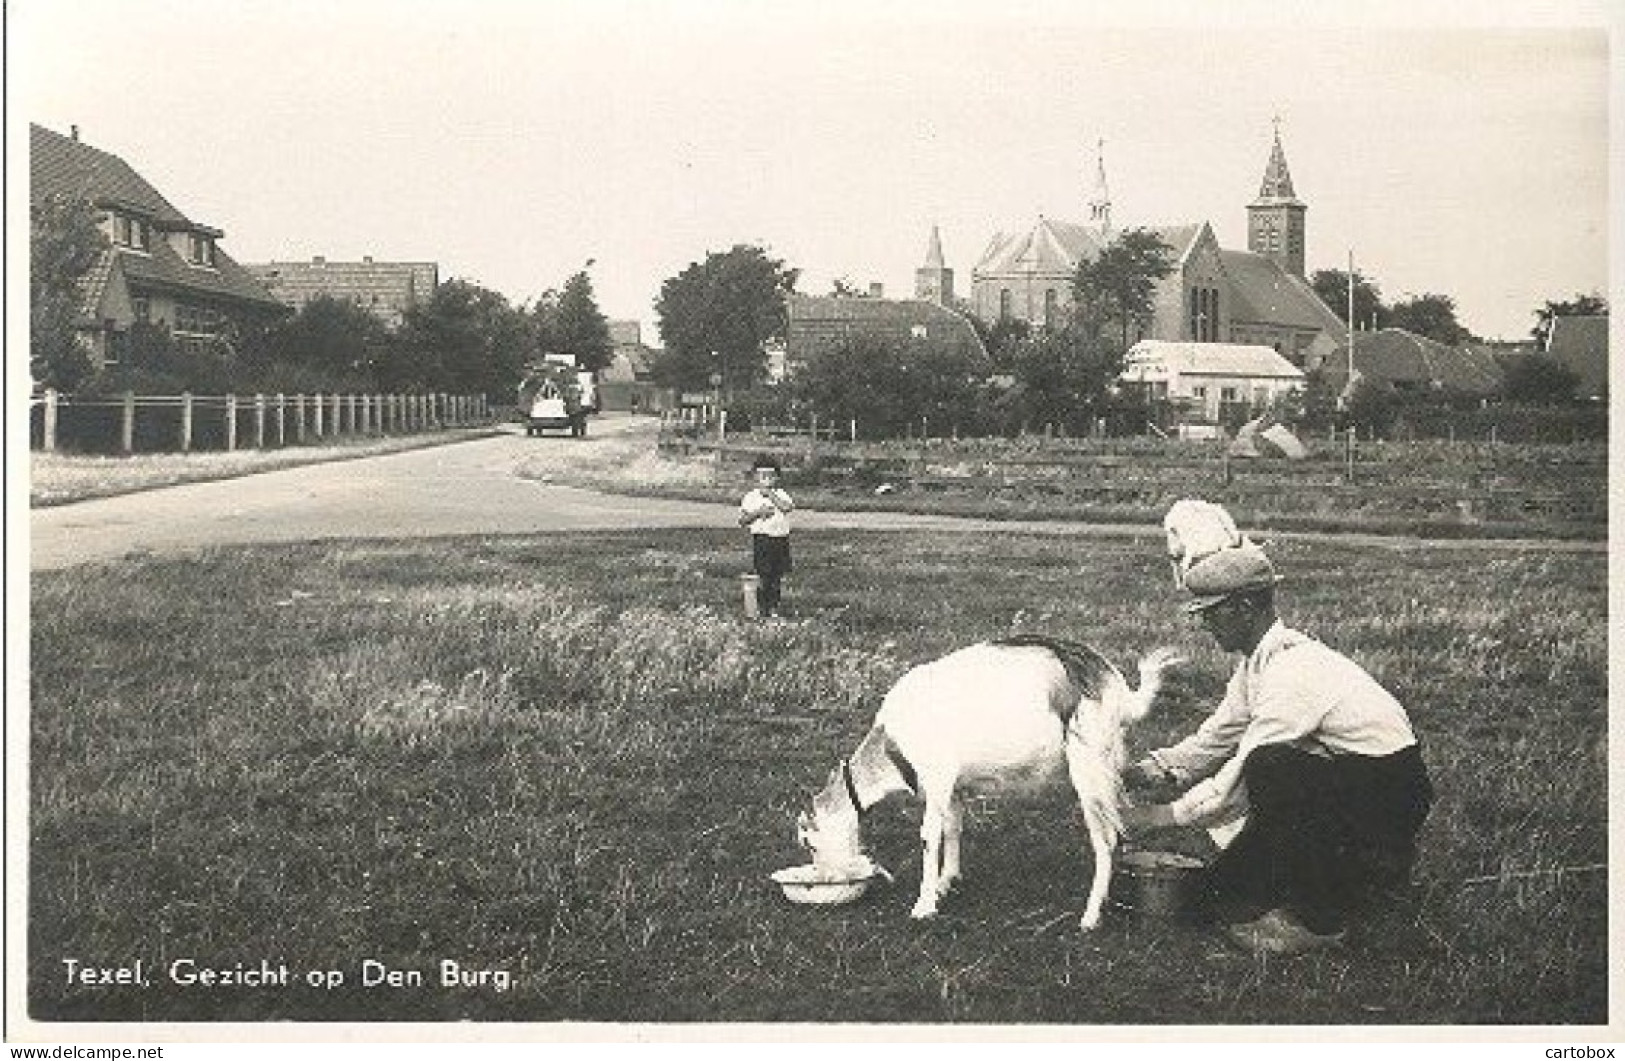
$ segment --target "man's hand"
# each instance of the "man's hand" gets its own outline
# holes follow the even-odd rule
[[[1174,783],[1175,779],[1172,774],[1161,766],[1154,758],[1147,756],[1127,767],[1123,775],[1126,786],[1132,790],[1140,790],[1166,787]]]

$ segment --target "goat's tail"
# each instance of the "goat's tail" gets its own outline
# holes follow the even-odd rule
[[[1130,689],[1125,681],[1115,674],[1107,681],[1103,701],[1122,723],[1135,722],[1145,717],[1161,688],[1165,671],[1184,661],[1172,648],[1161,647],[1149,651],[1138,663],[1139,684],[1137,688]]]

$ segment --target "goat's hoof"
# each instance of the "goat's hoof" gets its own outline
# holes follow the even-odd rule
[[[1093,913],[1085,913],[1080,920],[1079,926],[1081,931],[1088,932],[1093,930],[1098,927],[1101,919],[1101,914],[1097,912]]]
[[[932,918],[937,914],[937,907],[935,903],[929,903],[924,901],[920,901],[915,904],[910,913],[910,917],[916,920],[924,920]]]

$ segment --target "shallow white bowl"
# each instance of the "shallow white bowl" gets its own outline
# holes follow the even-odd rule
[[[800,904],[821,905],[832,905],[850,902],[860,897],[866,892],[878,875],[870,870],[866,876],[853,876],[851,871],[822,868],[813,863],[779,870],[771,875],[771,879],[781,887],[787,899]]]

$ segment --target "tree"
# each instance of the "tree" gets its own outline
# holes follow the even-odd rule
[[[1455,301],[1450,297],[1442,294],[1428,293],[1397,301],[1391,306],[1388,313],[1388,326],[1397,328],[1450,345],[1457,345],[1472,339],[1471,333],[1457,321]]]
[[[1133,228],[1124,231],[1107,245],[1094,259],[1080,263],[1073,281],[1075,318],[1089,334],[1100,335],[1114,323],[1120,330],[1122,348],[1126,350],[1129,344],[1131,329],[1148,325],[1154,314],[1154,300],[1157,283],[1172,272],[1174,265],[1172,248],[1157,234],[1147,229]]]
[[[80,312],[81,282],[111,245],[99,226],[100,216],[89,202],[53,195],[31,205],[30,310],[30,371],[39,385],[70,391],[82,386],[95,374],[97,366],[76,331]]]
[[[889,436],[899,434],[923,421],[943,431],[973,423],[977,419],[979,393],[991,364],[977,351],[935,345],[918,340],[860,335],[818,349],[799,365],[789,384],[795,398],[823,418],[855,421],[866,434]]]
[[[1080,327],[1070,327],[1057,330],[1046,330],[1011,345],[1005,364],[1016,385],[1007,403],[1007,414],[1018,424],[1033,426],[1054,424],[1076,434],[1087,433],[1106,404],[1110,387],[1121,372],[1123,350]]]
[[[685,390],[709,387],[712,375],[719,377],[723,391],[746,387],[766,376],[765,343],[785,335],[785,297],[793,291],[799,272],[768,256],[761,248],[740,244],[725,252],[710,252],[704,262],[692,264],[664,282],[655,305],[665,349],[652,368],[663,384]]]
[[[1580,382],[1578,375],[1552,357],[1537,354],[1509,356],[1501,360],[1504,373],[1502,396],[1511,402],[1535,405],[1559,405],[1571,401]]]
[[[1389,309],[1383,303],[1381,293],[1376,283],[1355,270],[1353,274],[1354,282],[1354,316],[1356,326],[1376,329],[1388,326]],[[1337,269],[1316,270],[1310,277],[1310,286],[1326,305],[1344,322],[1348,324],[1349,308],[1349,272]]]
[[[535,349],[535,332],[530,315],[512,307],[503,295],[465,280],[454,279],[438,286],[429,301],[408,311],[383,361],[375,368],[378,385],[393,391],[443,391],[465,394],[482,394],[495,401],[512,401],[523,375],[524,367]]]
[[[1542,308],[1535,311],[1536,323],[1530,334],[1537,342],[1539,350],[1546,349],[1553,320],[1561,316],[1587,316],[1607,314],[1608,308],[1606,300],[1596,293],[1578,294],[1572,299],[1563,301],[1547,301]]]
[[[551,317],[550,352],[572,355],[580,369],[599,371],[608,367],[613,358],[613,348],[607,321],[597,305],[588,273],[582,269],[568,280],[558,298]]]
[[[354,390],[374,387],[377,369],[388,360],[391,336],[387,327],[376,316],[352,301],[323,295],[306,302],[293,316],[275,326],[261,343],[255,344],[255,359],[262,386],[287,390]]]

